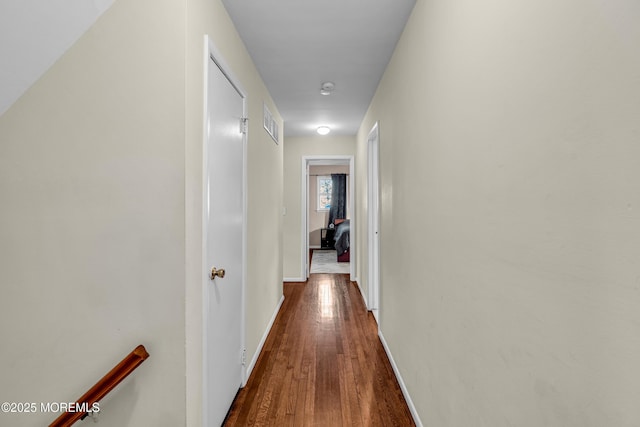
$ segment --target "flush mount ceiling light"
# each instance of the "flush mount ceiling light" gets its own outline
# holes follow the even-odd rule
[[[327,126],[321,126],[317,128],[317,133],[321,135],[327,135],[332,130]]]
[[[334,83],[330,82],[323,82],[321,86],[321,92],[320,90],[321,95],[327,96],[331,94],[335,87]]]

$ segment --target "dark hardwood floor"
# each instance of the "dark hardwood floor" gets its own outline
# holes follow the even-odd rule
[[[307,283],[284,283],[285,299],[247,385],[237,394],[224,426],[414,426],[413,421],[385,352],[377,335],[377,325],[372,315],[367,311],[357,286],[349,280],[348,275],[328,274],[313,274]]]

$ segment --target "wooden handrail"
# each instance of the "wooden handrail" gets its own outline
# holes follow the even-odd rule
[[[75,402],[81,405],[85,404],[90,409],[94,403],[98,402],[134,370],[145,360],[150,356],[143,345],[139,345],[80,398]],[[49,427],[66,427],[70,426],[80,419],[85,418],[89,412],[73,412],[67,411],[59,416]]]

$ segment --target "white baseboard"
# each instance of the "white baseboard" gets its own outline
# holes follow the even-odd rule
[[[271,329],[284,300],[284,296],[283,294],[270,320],[264,333],[253,357],[249,365],[246,370],[243,384],[243,388],[248,380],[256,363]]]
[[[284,279],[283,277],[283,282],[304,282],[307,280],[299,277],[295,278],[289,278],[285,277]]]
[[[402,392],[410,411],[414,421],[417,427],[423,427],[422,423],[415,407],[413,403],[400,373],[389,348],[385,340],[381,331],[379,329],[378,334],[381,342],[391,364],[396,377],[400,386]]]
[[[321,249],[322,247],[318,245],[311,245],[310,244],[309,249]]]

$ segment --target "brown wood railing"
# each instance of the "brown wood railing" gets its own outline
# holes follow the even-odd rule
[[[94,403],[98,402],[134,370],[145,360],[150,356],[143,345],[139,345],[117,365],[81,397],[76,402],[79,407],[91,409]],[[80,419],[84,419],[88,414],[88,412],[73,412],[67,411],[59,416],[49,427],[66,427],[70,426]]]

